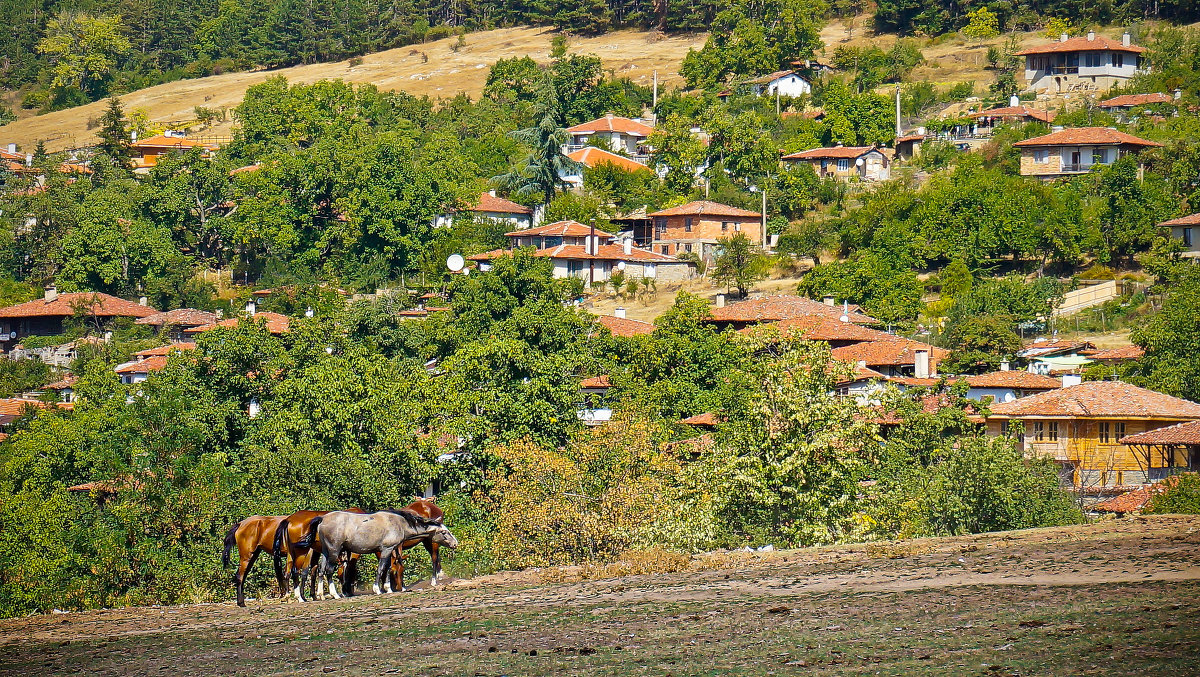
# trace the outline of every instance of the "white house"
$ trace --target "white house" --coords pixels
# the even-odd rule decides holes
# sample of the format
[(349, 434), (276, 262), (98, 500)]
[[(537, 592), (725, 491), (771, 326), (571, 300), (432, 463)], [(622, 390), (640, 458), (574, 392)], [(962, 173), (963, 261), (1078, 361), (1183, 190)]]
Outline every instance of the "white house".
[(589, 145), (604, 147), (616, 153), (622, 153), (644, 165), (649, 155), (649, 149), (646, 145), (648, 138), (654, 132), (654, 127), (641, 121), (607, 113), (604, 117), (567, 128), (567, 132), (571, 137), (570, 143), (563, 149), (563, 153), (572, 153)]
[(785, 70), (768, 74), (748, 81), (754, 94), (758, 96), (766, 95), (771, 96), (776, 95), (794, 97), (811, 93), (812, 87), (810, 82), (793, 70)]
[(1197, 213), (1162, 222), (1158, 224), (1160, 228), (1170, 228), (1172, 237), (1181, 242), (1184, 248), (1182, 256), (1188, 258), (1200, 258), (1200, 241), (1197, 237), (1200, 233), (1200, 213)]
[[(504, 223), (515, 229), (528, 228), (534, 225), (535, 215), (534, 210), (525, 206), (497, 196), (493, 190), (481, 194), (472, 206), (458, 212), (467, 214), (477, 219), (484, 219)], [(434, 223), (434, 227), (450, 227), (456, 214), (452, 213), (437, 216)]]
[[(623, 239), (620, 244), (601, 244), (601, 233), (585, 236), (582, 244), (560, 244), (538, 249), (533, 256), (549, 258), (553, 264), (553, 277), (558, 278), (576, 277), (589, 284), (608, 281), (613, 274), (619, 271), (632, 278), (649, 278), (661, 282), (674, 282), (688, 279), (694, 275), (694, 265), (690, 262), (673, 257), (634, 247), (632, 239)], [(481, 270), (489, 270), (492, 260), (511, 254), (511, 250), (496, 250), (470, 256), (467, 260), (478, 261)]]
[(1103, 91), (1124, 83), (1134, 76), (1145, 71), (1142, 55), (1145, 51), (1144, 47), (1131, 44), (1130, 35), (1126, 32), (1119, 41), (1103, 37), (1090, 32), (1084, 37), (1070, 38), (1066, 33), (1062, 34), (1059, 41), (1024, 49), (1014, 54), (1026, 57), (1025, 77), (1031, 89), (1037, 92), (1061, 93), (1071, 91)]

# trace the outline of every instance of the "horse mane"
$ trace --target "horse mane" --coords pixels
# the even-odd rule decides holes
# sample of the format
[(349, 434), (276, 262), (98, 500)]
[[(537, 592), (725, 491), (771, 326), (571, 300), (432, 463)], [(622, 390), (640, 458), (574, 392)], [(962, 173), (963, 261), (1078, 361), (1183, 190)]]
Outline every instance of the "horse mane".
[(427, 518), (405, 508), (399, 509), (385, 509), (384, 512), (398, 515), (404, 518), (412, 528), (423, 528), (439, 526), (444, 526), (443, 522), (440, 518), (436, 519)]

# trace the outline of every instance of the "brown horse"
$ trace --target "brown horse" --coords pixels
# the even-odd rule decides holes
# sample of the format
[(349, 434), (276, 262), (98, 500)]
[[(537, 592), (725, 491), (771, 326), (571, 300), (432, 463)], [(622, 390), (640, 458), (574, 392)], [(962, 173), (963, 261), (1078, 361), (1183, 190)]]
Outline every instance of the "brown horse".
[[(262, 551), (274, 553), (273, 536), (285, 517), (281, 516), (251, 516), (233, 525), (225, 537), (222, 561), (225, 567), (229, 567), (231, 550), (236, 546), (239, 553), (239, 566), (233, 578), (235, 586), (238, 606), (245, 607), (244, 583), (246, 575)], [(286, 581), (277, 571), (277, 579), (282, 593), (286, 594)]]
[[(407, 558), (403, 551), (422, 543), (430, 555), (432, 569), (431, 586), (436, 586), (441, 570), (439, 550), (441, 546), (430, 538), (418, 538), (404, 542), (400, 548), (400, 552), (393, 558), (392, 569), (392, 575), (395, 580), (393, 585), (401, 592), (405, 591), (404, 582), (404, 562)], [(416, 497), (414, 502), (404, 508), (428, 519), (442, 519), (444, 515), (443, 509), (437, 506), (435, 497), (426, 498)]]

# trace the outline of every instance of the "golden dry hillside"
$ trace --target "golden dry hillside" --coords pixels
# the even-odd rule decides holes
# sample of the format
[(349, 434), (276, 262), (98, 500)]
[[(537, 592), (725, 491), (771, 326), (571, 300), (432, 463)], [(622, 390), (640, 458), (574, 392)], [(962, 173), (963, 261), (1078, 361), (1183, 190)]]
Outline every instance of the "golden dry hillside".
[[(362, 65), (350, 67), (347, 61), (293, 67), (268, 71), (241, 72), (174, 82), (139, 90), (121, 97), (127, 111), (144, 110), (151, 120), (162, 123), (194, 120), (195, 106), (230, 109), (240, 103), (247, 88), (272, 76), (282, 76), (295, 83), (311, 83), (323, 79), (339, 79), (356, 83), (373, 83), (381, 88), (440, 98), (449, 98), (461, 92), (477, 97), (482, 91), (489, 67), (499, 59), (529, 55), (537, 61), (549, 61), (551, 30), (525, 27), (472, 33), (466, 36), (467, 45), (455, 52), (451, 48), (457, 37), (365, 55)], [(661, 83), (673, 87), (681, 82), (677, 74), (680, 62), (690, 48), (702, 46), (706, 35), (671, 36), (641, 31), (620, 31), (593, 38), (572, 38), (570, 52), (600, 56), (606, 68), (618, 75), (649, 86), (657, 69)], [(94, 143), (94, 126), (106, 103), (96, 102), (88, 105), (24, 119), (0, 127), (0, 144), (14, 142), (29, 149), (40, 139), (45, 139), (48, 150), (55, 151)], [(226, 122), (202, 134), (228, 136), (232, 122)]]

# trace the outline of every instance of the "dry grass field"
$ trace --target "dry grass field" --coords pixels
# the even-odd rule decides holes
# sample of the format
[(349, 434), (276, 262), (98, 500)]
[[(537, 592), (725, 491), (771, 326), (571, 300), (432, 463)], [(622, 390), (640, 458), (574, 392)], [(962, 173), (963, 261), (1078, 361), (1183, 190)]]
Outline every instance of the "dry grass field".
[(1200, 674), (1200, 516), (1164, 516), (1104, 521), (1083, 526), (762, 553), (716, 553), (689, 558), (673, 556), (608, 567), (535, 570), (453, 581), (443, 589), (302, 604), (252, 600), (244, 610), (228, 604), (144, 608), (48, 615), (0, 621), (0, 675), (73, 674), (158, 674), (661, 675), (798, 674), (973, 675)]

